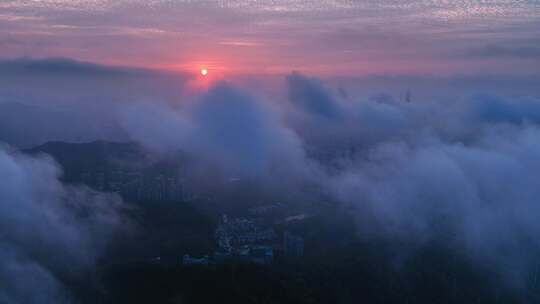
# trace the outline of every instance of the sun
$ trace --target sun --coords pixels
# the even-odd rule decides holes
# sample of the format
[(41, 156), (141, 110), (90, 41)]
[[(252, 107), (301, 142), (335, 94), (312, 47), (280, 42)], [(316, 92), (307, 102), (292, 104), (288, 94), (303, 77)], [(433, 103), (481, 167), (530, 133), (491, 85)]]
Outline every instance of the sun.
[(208, 70), (205, 68), (204, 68), (200, 70), (200, 74), (203, 76), (209, 75), (208, 74)]

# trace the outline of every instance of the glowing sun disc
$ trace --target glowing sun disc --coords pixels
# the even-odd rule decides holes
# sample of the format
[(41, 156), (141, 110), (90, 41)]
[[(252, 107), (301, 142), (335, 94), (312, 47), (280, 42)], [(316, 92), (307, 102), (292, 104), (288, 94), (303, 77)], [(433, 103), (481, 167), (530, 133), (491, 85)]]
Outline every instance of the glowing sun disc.
[(208, 74), (208, 70), (206, 69), (202, 69), (201, 68), (200, 73), (202, 76), (206, 76)]

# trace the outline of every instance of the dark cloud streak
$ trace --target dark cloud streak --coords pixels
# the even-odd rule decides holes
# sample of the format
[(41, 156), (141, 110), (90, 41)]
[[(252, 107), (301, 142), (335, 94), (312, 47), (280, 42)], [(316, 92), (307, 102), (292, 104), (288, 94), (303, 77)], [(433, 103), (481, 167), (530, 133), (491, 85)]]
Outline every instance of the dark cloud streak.
[(509, 46), (493, 45), (489, 45), (484, 47), (479, 48), (471, 49), (466, 52), (466, 56), (473, 58), (503, 58), (526, 59), (536, 59), (540, 58), (540, 47), (532, 46)]

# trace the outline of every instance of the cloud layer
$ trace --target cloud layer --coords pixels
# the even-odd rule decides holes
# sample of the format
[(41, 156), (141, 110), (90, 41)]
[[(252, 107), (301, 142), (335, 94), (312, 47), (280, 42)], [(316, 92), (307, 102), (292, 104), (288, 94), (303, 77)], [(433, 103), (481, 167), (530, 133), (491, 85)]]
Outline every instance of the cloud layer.
[[(254, 181), (269, 190), (265, 195), (306, 199), (312, 202), (330, 202), (352, 209), (358, 224), (358, 235), (399, 240), (419, 244), (436, 239), (505, 275), (513, 283), (522, 283), (539, 254), (540, 225), (537, 220), (540, 172), (540, 102), (535, 91), (507, 96), (495, 94), (499, 82), (483, 82), (477, 88), (483, 94), (460, 94), (461, 82), (429, 97), (407, 97), (385, 92), (369, 97), (358, 93), (364, 84), (351, 81), (337, 88), (332, 83), (295, 73), (284, 79), (274, 94), (264, 94), (250, 86), (222, 83), (188, 94), (149, 94), (126, 100), (118, 91), (106, 89), (100, 92), (104, 99), (93, 104), (113, 122), (123, 138), (135, 141), (156, 157), (187, 157), (197, 172), (221, 172), (223, 179), (238, 178)], [(101, 227), (115, 227), (119, 219), (114, 211), (106, 207), (115, 202), (114, 197), (62, 186), (58, 180), (59, 171), (50, 160), (24, 157), (1, 151), (0, 168), (6, 182), (0, 185), (0, 225), (10, 225), (2, 240), (4, 262), (0, 278), (17, 272), (23, 277), (43, 281), (51, 299), (66, 297), (55, 275), (68, 270), (57, 267), (59, 257), (81, 267), (91, 264), (99, 253), (92, 248), (100, 248), (110, 231)], [(32, 100), (50, 104), (46, 87), (37, 85)], [(0, 290), (0, 299), (21, 296), (17, 282), (12, 286)], [(85, 103), (92, 99), (71, 99), (73, 113), (86, 113)], [(260, 86), (272, 91), (276, 88), (261, 81)]]
[[(540, 212), (538, 182), (540, 178), (540, 130), (539, 126), (540, 100), (533, 97), (499, 97), (485, 94), (451, 102), (410, 102), (388, 98), (345, 101), (336, 96), (318, 80), (296, 74), (287, 77), (288, 99), (287, 111), (263, 104), (263, 99), (251, 97), (223, 83), (213, 88), (191, 104), (180, 109), (142, 110), (131, 116), (132, 123), (125, 126), (137, 141), (152, 148), (171, 149), (186, 152), (206, 166), (217, 165), (228, 174), (249, 178), (262, 177), (262, 181), (292, 176), (326, 195), (333, 201), (356, 210), (360, 234), (403, 240), (417, 245), (435, 239), (443, 240), (453, 248), (503, 273), (515, 283), (526, 277), (539, 252), (540, 226), (534, 216)], [(145, 112), (161, 118), (144, 123)], [(286, 191), (300, 191), (285, 187)]]

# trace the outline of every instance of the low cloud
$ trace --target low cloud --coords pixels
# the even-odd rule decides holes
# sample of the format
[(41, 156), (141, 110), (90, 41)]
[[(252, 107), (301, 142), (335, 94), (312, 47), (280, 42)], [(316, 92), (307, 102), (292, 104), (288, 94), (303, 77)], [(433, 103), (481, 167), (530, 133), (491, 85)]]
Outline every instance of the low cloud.
[(251, 176), (260, 176), (285, 167), (289, 170), (304, 158), (300, 141), (294, 132), (284, 125), (276, 109), (250, 95), (222, 82), (190, 103), (185, 105), (182, 109), (175, 109), (159, 103), (140, 103), (129, 107), (127, 111), (120, 113), (125, 128), (133, 140), (137, 141), (152, 150), (160, 152), (181, 151), (211, 166), (216, 166), (225, 171), (230, 175)]
[[(315, 193), (309, 200), (322, 199), (354, 209), (360, 236), (367, 233), (382, 238), (396, 239), (419, 244), (435, 239), (443, 240), (451, 247), (503, 274), (513, 283), (520, 283), (536, 260), (540, 247), (540, 226), (534, 216), (540, 213), (538, 182), (540, 178), (540, 101), (533, 90), (507, 96), (494, 93), (503, 82), (480, 81), (476, 89), (483, 94), (459, 94), (463, 82), (456, 82), (438, 94), (419, 98), (414, 93), (410, 102), (392, 92), (369, 96), (357, 93), (363, 84), (352, 81), (339, 87), (348, 94), (335, 94), (331, 83), (296, 73), (285, 78), (279, 92), (271, 97), (253, 92), (253, 88), (223, 83), (189, 96), (175, 95), (141, 95), (136, 99), (120, 102), (108, 108), (109, 116), (128, 139), (139, 143), (153, 155), (184, 156), (202, 172), (217, 170), (225, 176), (252, 179), (277, 193), (295, 194), (304, 190), (305, 185)], [(4, 152), (3, 159), (13, 173), (8, 181), (15, 184), (0, 189), (9, 196), (1, 200), (6, 205), (21, 199), (20, 208), (27, 208), (29, 212), (11, 215), (5, 220), (15, 221), (14, 227), (31, 219), (34, 226), (44, 222), (60, 236), (58, 241), (37, 234), (12, 238), (21, 239), (43, 237), (53, 250), (63, 242), (75, 248), (93, 248), (93, 234), (82, 233), (103, 219), (100, 212), (82, 227), (69, 220), (77, 215), (64, 207), (66, 194), (75, 191), (82, 202), (108, 200), (108, 196), (88, 194), (86, 190), (65, 188), (57, 181), (58, 171), (50, 160), (15, 157)], [(34, 263), (19, 271), (30, 271), (38, 265), (46, 271), (35, 276), (47, 276), (49, 264), (31, 259), (31, 245), (9, 243), (11, 254), (5, 259), (28, 259)], [(50, 209), (35, 209), (37, 193), (46, 202), (52, 201)], [(122, 99), (115, 91), (103, 92), (107, 100)], [(41, 213), (47, 210), (61, 218), (49, 218)], [(5, 216), (18, 209), (9, 207), (1, 214)], [(9, 228), (10, 233), (20, 233), (16, 228)], [(66, 253), (80, 258), (77, 252)], [(467, 83), (467, 93), (473, 84)], [(78, 265), (89, 264), (79, 260)]]
[[(226, 84), (218, 85), (181, 109), (162, 108), (156, 113), (156, 104), (148, 104), (128, 117), (127, 129), (135, 140), (149, 147), (187, 152), (194, 159), (208, 165), (216, 165), (229, 174), (245, 177), (262, 176), (261, 182), (290, 175), (313, 186), (333, 201), (356, 210), (360, 235), (366, 234), (420, 244), (436, 239), (503, 274), (513, 283), (521, 284), (540, 250), (540, 226), (532, 215), (540, 213), (540, 206), (536, 199), (540, 194), (535, 184), (540, 178), (540, 156), (539, 99), (532, 97), (503, 97), (484, 94), (447, 102), (408, 102), (393, 98), (354, 99), (347, 103), (324, 87), (321, 81), (294, 73), (286, 79), (289, 106), (283, 107), (294, 111), (286, 112), (262, 101)], [(279, 174), (271, 169), (282, 164)]]
[(101, 139), (113, 141), (127, 141), (124, 131), (119, 127), (117, 118), (114, 113), (128, 104), (148, 99), (176, 103), (182, 95), (184, 86), (189, 78), (187, 75), (130, 68), (107, 66), (65, 59), (35, 59), (26, 58), (22, 59), (0, 61), (0, 135), (0, 140), (20, 148), (30, 148), (49, 141), (87, 142)]
[(341, 109), (334, 99), (332, 95), (325, 89), (320, 81), (316, 79), (306, 77), (297, 73), (293, 73), (287, 77), (288, 92), (289, 100), (294, 104), (300, 107), (307, 113), (329, 119), (339, 119), (342, 115)]
[(64, 284), (65, 278), (75, 279), (87, 271), (91, 272), (97, 260), (115, 231), (126, 228), (126, 223), (121, 211), (122, 205), (120, 198), (114, 195), (98, 193), (86, 188), (66, 186), (59, 181), (61, 171), (51, 158), (44, 156), (35, 158), (11, 152), (2, 146), (0, 150), (0, 176), (3, 181), (0, 186), (0, 254), (0, 303), (69, 303), (73, 300), (69, 291)]

